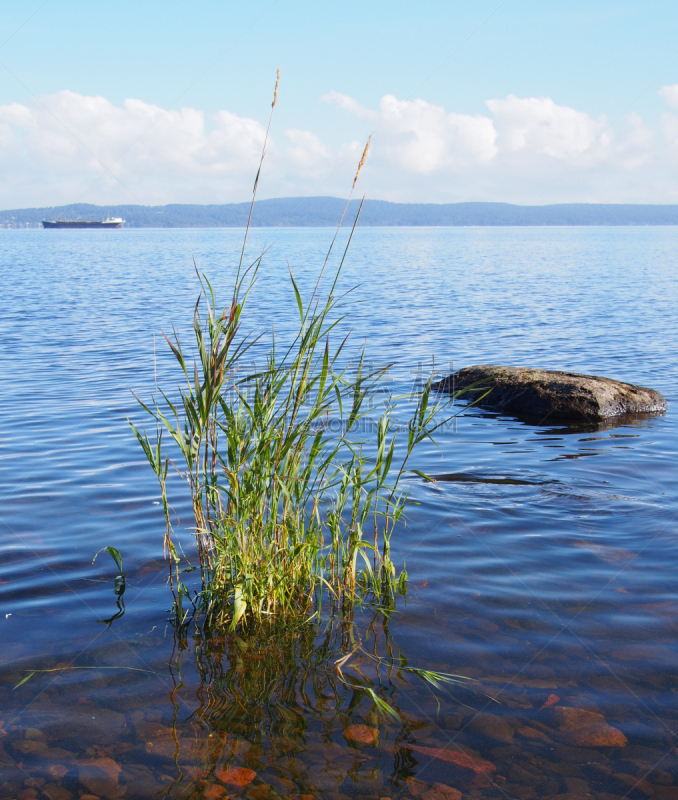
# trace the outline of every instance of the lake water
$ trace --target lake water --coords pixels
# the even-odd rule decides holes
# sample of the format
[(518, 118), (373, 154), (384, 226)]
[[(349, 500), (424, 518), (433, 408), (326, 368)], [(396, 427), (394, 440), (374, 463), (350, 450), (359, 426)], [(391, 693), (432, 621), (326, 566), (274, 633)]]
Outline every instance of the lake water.
[[(167, 622), (170, 599), (162, 553), (163, 522), (156, 483), (125, 420), (139, 417), (131, 389), (147, 399), (157, 383), (172, 387), (177, 382), (159, 331), (187, 331), (198, 288), (192, 258), (226, 297), (243, 232), (233, 230), (0, 231), (0, 373), (3, 382), (0, 410), (0, 798), (58, 800), (181, 797), (317, 800), (507, 798), (678, 800), (678, 548), (676, 533), (678, 228), (362, 229), (356, 233), (342, 280), (346, 288), (360, 283), (350, 321), (353, 341), (377, 364), (393, 363), (386, 387), (405, 392), (429, 373), (480, 363), (538, 366), (605, 375), (659, 389), (669, 400), (668, 414), (602, 429), (531, 424), (475, 409), (462, 413), (412, 465), (440, 479), (431, 485), (415, 479), (407, 524), (394, 537), (396, 558), (407, 563), (410, 591), (391, 618), (359, 616), (353, 633), (365, 643), (347, 667), (348, 681), (369, 686), (401, 712), (400, 720), (378, 716), (367, 696), (339, 680), (333, 664), (352, 633), (327, 623), (296, 630), (279, 639), (176, 637)], [(251, 251), (269, 245), (246, 324), (254, 333), (274, 327), (283, 339), (297, 315), (285, 265), (289, 261), (304, 290), (311, 286), (333, 232), (323, 229), (255, 230), (250, 234)], [(472, 678), (447, 692), (431, 688), (411, 673), (388, 670), (396, 655), (414, 666)], [(104, 552), (92, 565), (93, 554), (109, 544), (120, 550), (128, 577), (124, 615), (105, 625), (116, 613), (113, 563)], [(190, 510), (181, 491), (173, 504), (179, 527), (190, 526)]]

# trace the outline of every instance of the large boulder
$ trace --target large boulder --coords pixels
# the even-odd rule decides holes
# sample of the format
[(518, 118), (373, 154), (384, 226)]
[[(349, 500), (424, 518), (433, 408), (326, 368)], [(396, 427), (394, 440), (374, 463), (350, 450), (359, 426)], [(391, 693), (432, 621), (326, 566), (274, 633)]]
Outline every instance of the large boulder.
[(601, 377), (531, 368), (479, 365), (462, 369), (433, 385), (434, 390), (455, 393), (465, 390), (460, 397), (472, 401), (491, 391), (478, 402), (479, 406), (504, 413), (534, 417), (542, 420), (561, 419), (583, 422), (599, 423), (619, 416), (666, 412), (667, 401), (658, 391)]

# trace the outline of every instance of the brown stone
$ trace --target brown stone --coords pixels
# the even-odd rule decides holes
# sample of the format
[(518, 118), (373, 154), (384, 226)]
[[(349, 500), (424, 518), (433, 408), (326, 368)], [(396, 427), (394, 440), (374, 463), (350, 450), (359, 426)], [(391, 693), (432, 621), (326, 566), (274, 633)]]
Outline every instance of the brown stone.
[(144, 741), (144, 742), (152, 739), (172, 737), (173, 733), (172, 729), (154, 721), (152, 722), (142, 722), (135, 725), (135, 729), (138, 739)]
[(669, 771), (658, 769), (653, 769), (647, 776), (651, 783), (660, 786), (672, 786), (674, 782), (673, 780), (673, 776)]
[(564, 419), (583, 422), (598, 423), (617, 417), (632, 414), (663, 413), (668, 408), (665, 398), (655, 390), (600, 377), (568, 372), (519, 367), (480, 365), (463, 369), (434, 384), (433, 388), (438, 391), (455, 392), (469, 389), (460, 396), (471, 401), (491, 390), (477, 405), (504, 413), (537, 417), (541, 419)]
[(49, 800), (72, 800), (73, 794), (63, 787), (55, 783), (48, 783), (43, 788), (43, 792)]
[(169, 737), (162, 737), (152, 741), (148, 741), (144, 746), (145, 753), (167, 760), (173, 760), (177, 754), (177, 747), (173, 738)]
[(652, 797), (655, 793), (655, 788), (645, 780), (626, 773), (616, 773), (612, 776), (620, 786), (625, 795), (634, 789), (647, 797)]
[(511, 724), (501, 717), (491, 713), (482, 712), (475, 715), (468, 724), (469, 729), (486, 737), (495, 741), (509, 744), (513, 742), (514, 728)]
[(424, 792), (421, 797), (421, 800), (462, 800), (462, 792), (455, 788), (441, 783), (435, 782), (428, 791)]
[(357, 725), (351, 725), (344, 729), (344, 735), (348, 741), (369, 745), (375, 744), (378, 740), (379, 733), (378, 729), (359, 724)]
[(564, 780), (568, 793), (583, 794), (587, 794), (590, 792), (590, 788), (587, 782), (581, 778), (575, 777), (565, 777)]
[(48, 767), (47, 771), (50, 776), (53, 780), (57, 781), (62, 779), (68, 772), (68, 768), (61, 764), (53, 764)]
[(520, 726), (516, 731), (519, 735), (529, 739), (541, 741), (545, 743), (551, 744), (552, 740), (543, 732), (529, 726)]
[[(22, 789), (21, 781), (16, 780), (6, 780), (0, 784), (0, 798), (15, 798)], [(7, 771), (3, 771), (2, 775), (2, 779), (10, 777), (10, 773)], [(17, 769), (15, 772), (19, 773), (22, 771)], [(11, 777), (15, 777), (13, 774)]]
[(41, 760), (46, 761), (51, 761), (60, 762), (73, 760), (76, 756), (76, 754), (59, 747), (49, 747), (39, 752)]
[(619, 730), (607, 724), (603, 715), (583, 709), (564, 706), (554, 706), (550, 712), (550, 716), (562, 742), (568, 745), (576, 747), (625, 747), (627, 743), (625, 735)]
[(516, 798), (519, 800), (532, 800), (537, 797), (537, 791), (532, 787), (515, 784), (506, 784), (504, 788), (509, 797)]
[(337, 774), (335, 770), (331, 774), (326, 770), (321, 771), (315, 768), (310, 777), (312, 781), (310, 788), (315, 791), (329, 794), (336, 790), (342, 782), (344, 778), (344, 773)]
[(400, 744), (399, 747), (420, 753), (429, 758), (435, 758), (474, 772), (477, 777), (484, 777), (496, 771), (496, 765), (476, 755), (471, 755), (475, 751), (467, 752), (469, 749), (458, 743), (452, 743), (454, 746), (442, 747), (434, 747), (422, 746), (414, 743)]
[(247, 797), (251, 800), (265, 800), (270, 794), (271, 787), (268, 783), (263, 783), (256, 786), (249, 788), (247, 792)]
[(567, 793), (551, 795), (550, 800), (594, 800), (593, 795), (589, 793), (571, 793), (569, 792)]
[(24, 780), (24, 785), (31, 788), (39, 789), (46, 784), (46, 780), (43, 778), (38, 778), (32, 777)]
[(193, 765), (181, 765), (179, 768), (184, 776), (188, 776), (191, 780), (196, 780), (201, 773), (201, 769)]
[(444, 722), (444, 727), (448, 729), (455, 730), (460, 729), (463, 723), (463, 714), (459, 712), (447, 714), (443, 717)]
[(122, 730), (125, 723), (125, 718), (123, 714), (104, 708), (85, 706), (51, 706), (28, 715), (29, 719), (33, 719), (46, 736), (60, 739), (81, 736), (91, 741), (97, 740), (109, 733)]
[(226, 767), (215, 771), (216, 777), (223, 783), (239, 787), (244, 787), (253, 781), (256, 776), (256, 772), (250, 769), (243, 767)]
[(578, 731), (569, 733), (566, 737), (567, 741), (571, 746), (584, 748), (607, 747), (625, 747), (627, 743), (627, 739), (623, 733), (618, 729), (608, 725), (586, 727)]
[(160, 794), (165, 786), (157, 780), (153, 773), (148, 767), (141, 765), (132, 765), (128, 764), (123, 767), (119, 777), (120, 782), (125, 784), (126, 793), (125, 800), (146, 800)]
[(441, 783), (435, 783), (430, 785), (412, 777), (406, 778), (406, 785), (409, 792), (412, 796), (418, 800), (461, 800), (463, 794), (457, 789)]
[(22, 755), (37, 754), (47, 749), (47, 745), (45, 742), (38, 740), (19, 740), (11, 743), (11, 749)]
[(513, 764), (508, 774), (509, 779), (515, 783), (534, 787), (543, 782), (543, 776), (528, 771), (518, 764)]
[(228, 791), (225, 786), (218, 784), (208, 784), (203, 791), (203, 797), (207, 800), (221, 800), (226, 795)]
[(80, 784), (94, 795), (110, 798), (118, 798), (122, 793), (118, 784), (118, 780), (121, 767), (112, 759), (105, 757), (85, 760), (78, 763)]

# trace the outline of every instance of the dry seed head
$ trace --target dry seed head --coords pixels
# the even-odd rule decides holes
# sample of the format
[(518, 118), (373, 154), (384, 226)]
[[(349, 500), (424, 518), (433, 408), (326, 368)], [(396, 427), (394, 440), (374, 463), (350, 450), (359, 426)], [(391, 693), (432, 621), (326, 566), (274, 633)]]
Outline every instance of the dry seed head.
[(277, 71), (277, 75), (274, 93), (274, 96), (272, 104), (272, 108), (274, 108), (277, 102), (279, 84), (280, 80), (280, 69), (278, 66)]
[(370, 147), (371, 139), (371, 134), (365, 146), (354, 180), (353, 184), (353, 188), (355, 188), (362, 168), (364, 164)]

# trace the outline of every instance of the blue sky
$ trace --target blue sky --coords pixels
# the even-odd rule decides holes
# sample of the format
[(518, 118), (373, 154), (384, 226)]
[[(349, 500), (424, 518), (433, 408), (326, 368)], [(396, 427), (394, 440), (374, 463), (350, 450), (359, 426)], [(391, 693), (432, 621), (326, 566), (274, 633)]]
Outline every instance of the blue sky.
[(345, 193), (360, 145), (376, 129), (363, 187), (371, 197), (413, 201), (502, 200), (517, 202), (601, 201), (678, 202), (678, 124), (676, 120), (678, 73), (678, 4), (656, 0), (431, 2), (364, 2), (322, 3), (258, 0), (248, 3), (158, 1), (94, 3), (90, 0), (5, 0), (0, 25), (0, 168), (9, 178), (0, 189), (0, 203), (4, 208), (75, 201), (108, 202), (226, 202), (246, 199), (277, 67), (282, 69), (280, 100), (273, 123), (268, 180), (263, 183), (262, 196)]

